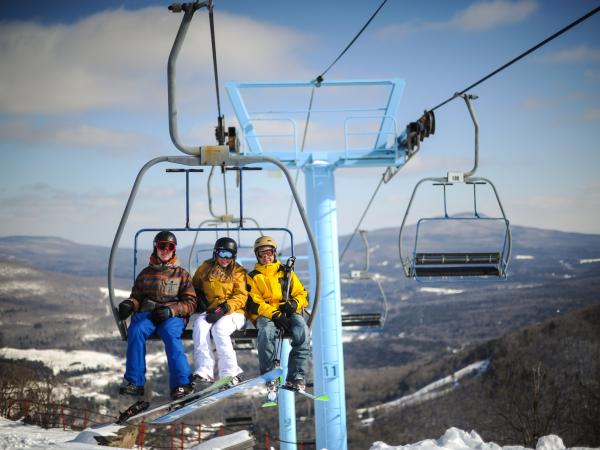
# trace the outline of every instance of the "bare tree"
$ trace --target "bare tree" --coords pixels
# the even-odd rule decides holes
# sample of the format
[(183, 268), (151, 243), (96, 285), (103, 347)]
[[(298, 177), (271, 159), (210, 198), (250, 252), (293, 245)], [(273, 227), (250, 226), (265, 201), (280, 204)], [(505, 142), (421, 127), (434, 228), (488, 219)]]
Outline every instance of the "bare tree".
[(518, 365), (494, 373), (493, 396), (498, 400), (493, 403), (497, 415), (501, 420), (514, 434), (513, 438), (519, 440), (525, 447), (535, 447), (538, 439), (543, 436), (552, 433), (557, 433), (563, 422), (564, 416), (567, 411), (564, 390), (556, 379), (540, 361), (530, 362), (521, 361)]

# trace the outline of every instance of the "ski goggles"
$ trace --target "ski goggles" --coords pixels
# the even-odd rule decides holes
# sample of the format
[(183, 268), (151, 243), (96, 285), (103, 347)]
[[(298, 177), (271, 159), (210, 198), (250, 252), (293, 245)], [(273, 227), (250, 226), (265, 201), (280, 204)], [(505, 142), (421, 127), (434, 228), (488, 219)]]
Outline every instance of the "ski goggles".
[(266, 249), (258, 250), (258, 252), (257, 252), (259, 257), (268, 256), (272, 256), (275, 254), (275, 250), (272, 248), (268, 248)]
[(219, 249), (221, 250), (217, 250), (216, 253), (217, 257), (225, 259), (233, 259), (234, 256), (232, 251), (223, 249)]
[(176, 246), (173, 242), (169, 241), (161, 241), (157, 242), (156, 246), (159, 250), (163, 251), (167, 250), (168, 251), (174, 251), (176, 247)]

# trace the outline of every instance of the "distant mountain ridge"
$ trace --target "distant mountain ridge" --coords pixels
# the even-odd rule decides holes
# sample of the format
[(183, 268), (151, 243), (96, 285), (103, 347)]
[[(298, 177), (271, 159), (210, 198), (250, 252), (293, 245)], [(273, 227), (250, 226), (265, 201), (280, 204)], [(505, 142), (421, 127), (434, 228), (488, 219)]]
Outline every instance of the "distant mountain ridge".
[[(0, 260), (15, 261), (26, 263), (43, 270), (79, 276), (94, 277), (107, 276), (108, 261), (110, 254), (110, 248), (76, 243), (62, 238), (50, 236), (9, 236), (0, 238)], [(133, 255), (131, 250), (119, 249), (116, 256), (116, 277), (131, 277), (131, 269), (133, 262)]]
[[(100, 277), (106, 276), (110, 251), (110, 247), (79, 244), (62, 238), (49, 236), (0, 236), (0, 259), (22, 261), (44, 270), (74, 275)], [(516, 259), (517, 255), (531, 255), (536, 259), (535, 264), (548, 270), (560, 269), (559, 260), (579, 263), (580, 259), (593, 259), (600, 258), (600, 234), (590, 234), (574, 233), (517, 226), (512, 226), (513, 246), (511, 265), (515, 264), (520, 269), (523, 265)], [(397, 272), (399, 268), (398, 243), (398, 228), (384, 228), (371, 231), (367, 234), (370, 250), (371, 271), (388, 275)], [(432, 241), (437, 241), (439, 247), (447, 246), (449, 241), (458, 239), (484, 242), (485, 235), (476, 237), (471, 230), (462, 230), (455, 224), (444, 224), (443, 228), (437, 231), (434, 239), (425, 233), (419, 238), (425, 246), (432, 247)], [(365, 248), (359, 236), (355, 236), (341, 263), (341, 270), (346, 271), (363, 267), (365, 262)], [(131, 278), (133, 265), (133, 248), (118, 248), (115, 260), (115, 276), (119, 278)], [(178, 249), (179, 259), (184, 263), (188, 262), (190, 246)], [(415, 226), (408, 226), (403, 234), (406, 239), (412, 239), (415, 232)], [(340, 252), (344, 247), (350, 236), (344, 235), (339, 237)], [(306, 254), (306, 244), (299, 244), (296, 248), (296, 254)], [(146, 260), (148, 251), (140, 251), (140, 259)], [(519, 270), (511, 270), (512, 275), (518, 274)]]

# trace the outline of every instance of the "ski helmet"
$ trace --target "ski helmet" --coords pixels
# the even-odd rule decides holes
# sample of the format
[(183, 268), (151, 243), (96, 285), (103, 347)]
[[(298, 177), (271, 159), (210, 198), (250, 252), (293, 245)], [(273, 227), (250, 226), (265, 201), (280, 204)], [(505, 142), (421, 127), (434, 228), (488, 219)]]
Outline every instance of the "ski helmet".
[(262, 236), (255, 240), (254, 249), (255, 255), (258, 261), (258, 252), (259, 248), (264, 247), (271, 247), (274, 251), (274, 260), (277, 261), (277, 245), (275, 241), (272, 237), (268, 236)]
[(267, 246), (271, 247), (276, 250), (277, 246), (275, 241), (272, 237), (268, 236), (262, 236), (257, 239), (256, 240), (254, 244), (254, 249), (255, 253), (257, 251), (259, 247)]
[(157, 250), (157, 243), (162, 242), (172, 242), (176, 247), (177, 245), (177, 241), (176, 236), (172, 232), (167, 230), (163, 230), (156, 234), (153, 241), (153, 254), (156, 254)]
[(213, 251), (213, 258), (216, 259), (216, 255), (219, 250), (227, 250), (232, 252), (235, 259), (237, 252), (237, 244), (235, 240), (231, 238), (227, 237), (223, 237), (218, 239), (215, 243)]
[(158, 233), (155, 237), (153, 243), (154, 246), (156, 246), (156, 243), (161, 241), (172, 242), (176, 245), (177, 245), (177, 241), (176, 237), (172, 232), (165, 230), (163, 230)]

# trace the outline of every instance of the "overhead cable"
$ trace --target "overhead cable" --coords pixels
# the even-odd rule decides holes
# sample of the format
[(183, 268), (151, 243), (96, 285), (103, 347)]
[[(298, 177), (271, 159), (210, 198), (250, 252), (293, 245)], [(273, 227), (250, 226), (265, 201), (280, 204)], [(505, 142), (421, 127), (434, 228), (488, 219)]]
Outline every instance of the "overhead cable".
[(347, 51), (364, 31), (371, 22), (379, 12), (388, 0), (384, 0), (381, 4), (365, 24), (361, 29), (350, 42), (346, 47), (330, 65), (315, 79), (317, 86), (324, 80), (324, 76), (338, 61)]
[(575, 26), (586, 20), (595, 14), (600, 10), (600, 7), (597, 7), (586, 14), (563, 28), (531, 48), (492, 72), (463, 90), (456, 93), (452, 96), (428, 111), (434, 111), (459, 96), (464, 94), (470, 90), (508, 67), (556, 38)]
[(373, 193), (358, 222), (352, 234), (346, 244), (339, 258), (340, 263), (341, 262), (352, 241), (354, 237), (357, 233), (372, 203), (382, 184), (386, 184), (399, 172), (399, 168), (395, 167), (388, 167), (382, 175), (380, 180)]
[(341, 262), (352, 241), (354, 237), (358, 231), (362, 222), (365, 217), (367, 212), (371, 205), (377, 193), (384, 181), (384, 177), (382, 176), (366, 207), (355, 228), (350, 238), (346, 243), (345, 247), (340, 255), (339, 260)]
[[(300, 152), (304, 152), (308, 128), (310, 120), (315, 90), (315, 86), (313, 86), (311, 90), (311, 94), (309, 104), (301, 145)], [(292, 197), (289, 204), (286, 223), (286, 228), (289, 228), (290, 223), (294, 198)], [(294, 183), (294, 187), (297, 186), (300, 170), (301, 169), (297, 169), (295, 175)], [(286, 244), (287, 233), (283, 233), (283, 237), (282, 241), (281, 248), (284, 249)]]

